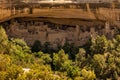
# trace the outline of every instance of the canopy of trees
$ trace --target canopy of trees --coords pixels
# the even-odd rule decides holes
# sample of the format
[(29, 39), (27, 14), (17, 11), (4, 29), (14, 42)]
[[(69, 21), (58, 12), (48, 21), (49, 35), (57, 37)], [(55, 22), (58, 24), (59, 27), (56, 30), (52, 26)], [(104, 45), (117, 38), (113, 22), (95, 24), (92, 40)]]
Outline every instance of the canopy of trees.
[[(8, 39), (7, 35), (6, 35), (5, 31), (1, 26), (0, 29), (0, 80), (90, 80), (101, 79), (105, 80), (108, 79), (117, 80), (120, 76), (120, 35), (117, 35), (114, 39), (110, 40), (109, 40), (104, 36), (100, 36), (91, 39), (90, 44), (86, 45), (88, 46), (88, 48), (82, 47), (75, 47), (75, 45), (74, 44), (70, 44), (66, 42), (64, 46), (63, 47), (59, 46), (55, 49), (51, 49), (49, 48), (49, 44), (48, 42), (43, 45), (38, 41), (36, 40), (35, 44), (31, 47), (33, 48), (28, 47), (26, 43), (23, 40), (19, 39)], [(25, 72), (23, 68), (26, 68), (30, 70), (27, 72)]]

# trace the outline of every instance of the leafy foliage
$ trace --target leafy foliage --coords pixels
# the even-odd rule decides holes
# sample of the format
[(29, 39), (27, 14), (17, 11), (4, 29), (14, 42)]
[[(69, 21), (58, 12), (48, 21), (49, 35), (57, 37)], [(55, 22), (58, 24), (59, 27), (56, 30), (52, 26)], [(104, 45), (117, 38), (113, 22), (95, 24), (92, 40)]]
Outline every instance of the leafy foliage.
[(0, 26), (0, 53), (3, 54), (8, 53), (7, 48), (8, 42), (8, 38), (4, 29)]
[(93, 37), (92, 41), (91, 50), (92, 54), (101, 54), (105, 53), (108, 49), (108, 42), (105, 36), (99, 37), (101, 36), (97, 36), (97, 38), (95, 40)]
[[(55, 52), (52, 51), (49, 46), (50, 45), (47, 41), (44, 45), (41, 45), (41, 43), (37, 41), (36, 42), (33, 46), (31, 51), (30, 49), (24, 41), (20, 39), (8, 39), (7, 35), (6, 35), (5, 31), (1, 26), (0, 28), (0, 75), (0, 80), (87, 80), (104, 79), (104, 80), (108, 79), (117, 80), (120, 75), (120, 35), (118, 35), (113, 39), (112, 40), (108, 40), (105, 36), (100, 36), (91, 39), (91, 43), (87, 45), (89, 45), (89, 49), (87, 49), (83, 47), (81, 48), (77, 47), (76, 48), (74, 44), (70, 44), (66, 42), (64, 46), (59, 48), (61, 50), (55, 50)], [(23, 68), (25, 68), (29, 70), (27, 71), (23, 70)]]
[(40, 52), (38, 51), (42, 50), (42, 46), (40, 41), (38, 40), (36, 40), (33, 45), (31, 50), (33, 51), (31, 52)]

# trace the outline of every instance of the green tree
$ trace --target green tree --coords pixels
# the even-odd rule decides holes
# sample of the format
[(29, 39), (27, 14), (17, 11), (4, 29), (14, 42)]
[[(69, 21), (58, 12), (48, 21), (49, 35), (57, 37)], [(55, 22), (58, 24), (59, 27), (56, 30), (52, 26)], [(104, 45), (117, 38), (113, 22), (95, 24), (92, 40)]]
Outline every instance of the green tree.
[(38, 51), (42, 50), (42, 46), (40, 41), (38, 40), (36, 40), (33, 45), (31, 50), (33, 51), (31, 52), (40, 52)]
[(106, 57), (105, 59), (104, 55), (99, 54), (95, 54), (93, 57), (93, 61), (92, 66), (93, 64), (92, 68), (93, 67), (97, 77), (102, 77), (104, 72), (104, 68), (105, 69), (107, 65), (106, 64)]
[(87, 71), (86, 69), (82, 69), (81, 71), (81, 75), (84, 79), (85, 80), (92, 80), (96, 79), (96, 75), (95, 75), (94, 71), (89, 71), (91, 70)]
[(109, 52), (106, 56), (107, 67), (106, 68), (103, 75), (105, 75), (102, 77), (109, 78), (116, 80), (117, 80), (117, 79), (119, 75), (120, 67), (119, 63), (120, 65), (120, 58), (119, 60), (120, 57), (118, 56), (116, 56), (110, 53)]
[(114, 47), (115, 47), (114, 50), (117, 50), (115, 51), (120, 52), (120, 35), (118, 35), (113, 39)]
[(29, 55), (30, 52), (31, 54), (31, 50), (30, 49), (24, 41), (20, 39), (11, 39), (9, 42), (10, 49), (9, 50), (9, 54), (11, 55), (12, 63), (16, 64), (17, 65), (23, 65), (29, 62), (32, 62), (32, 58), (33, 60), (32, 56)]
[(75, 78), (80, 76), (80, 69), (77, 67), (73, 65), (67, 65), (66, 68), (67, 75), (73, 79), (75, 79)]
[(45, 42), (43, 45), (43, 47), (42, 51), (45, 53), (49, 53), (50, 55), (51, 52), (50, 47), (50, 43), (49, 42)]
[(75, 55), (79, 52), (79, 48), (74, 45), (74, 43), (71, 43), (70, 45), (70, 43), (66, 41), (63, 47), (63, 49), (65, 52), (66, 53), (69, 55), (69, 59), (74, 60), (75, 60)]
[(56, 79), (57, 80), (57, 78), (53, 73), (51, 70), (50, 66), (46, 65), (44, 65), (34, 64), (31, 68), (30, 72), (26, 74), (28, 80), (40, 80), (38, 79), (45, 80), (51, 80)]
[(87, 63), (86, 59), (87, 61), (86, 56), (86, 52), (82, 47), (81, 49), (80, 47), (79, 52), (76, 56), (76, 65), (80, 67), (80, 68), (84, 68), (82, 67), (86, 66), (86, 61)]
[(69, 60), (67, 53), (66, 55), (63, 49), (59, 51), (58, 54), (55, 54), (54, 52), (53, 57), (53, 61), (54, 69), (62, 72), (67, 72), (67, 76), (73, 79), (74, 79), (80, 75), (79, 70), (79, 68), (74, 65), (71, 60)]
[(5, 80), (6, 78), (7, 72), (5, 71), (0, 71), (0, 80)]
[(0, 26), (0, 52), (1, 54), (8, 53), (7, 47), (8, 43), (8, 38), (4, 29)]
[(41, 52), (38, 52), (34, 53), (34, 54), (36, 58), (40, 59), (43, 64), (50, 64), (52, 61), (52, 57), (51, 59), (50, 54), (44, 53), (40, 51)]
[(58, 54), (55, 54), (54, 52), (53, 57), (53, 61), (54, 69), (57, 70), (62, 70), (64, 65), (66, 64), (64, 63), (69, 63), (70, 62), (68, 58), (68, 55), (66, 54), (65, 53), (63, 49), (59, 51)]
[(0, 54), (0, 71), (6, 71), (7, 67), (10, 66), (11, 62), (11, 58), (10, 60), (11, 57), (8, 55), (4, 54)]
[(98, 36), (97, 36), (95, 40), (93, 37), (92, 42), (92, 44), (90, 48), (92, 54), (102, 54), (108, 51), (108, 41), (105, 36), (100, 36), (102, 37)]
[(21, 74), (22, 76), (24, 72), (23, 71), (21, 66), (11, 65), (12, 66), (8, 67), (6, 73), (7, 71), (6, 78), (5, 80), (17, 80), (17, 78), (19, 78)]
[(21, 48), (24, 53), (31, 53), (31, 50), (30, 49), (24, 40), (20, 39), (12, 39), (14, 38), (10, 39), (11, 46), (16, 46), (17, 48), (17, 46)]

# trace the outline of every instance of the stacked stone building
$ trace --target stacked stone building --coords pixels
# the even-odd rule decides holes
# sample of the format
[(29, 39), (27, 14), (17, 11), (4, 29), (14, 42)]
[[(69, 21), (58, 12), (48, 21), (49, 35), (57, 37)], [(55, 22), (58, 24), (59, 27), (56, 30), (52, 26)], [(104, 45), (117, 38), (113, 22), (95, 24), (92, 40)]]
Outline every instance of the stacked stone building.
[(63, 46), (66, 41), (70, 43), (74, 43), (77, 46), (81, 46), (87, 43), (91, 37), (96, 37), (98, 35), (103, 35), (103, 34), (107, 36), (109, 39), (113, 38), (114, 34), (114, 29), (109, 26), (109, 23), (106, 22), (104, 25), (100, 25), (100, 24), (92, 26), (80, 25), (72, 26), (64, 25), (60, 25), (51, 23), (47, 23), (39, 21), (20, 22), (16, 21), (11, 24), (10, 25), (6, 30), (7, 30), (7, 35), (8, 33), (9, 37), (14, 37), (24, 39), (30, 46), (34, 44), (33, 43), (37, 40), (39, 40), (42, 44), (46, 42), (49, 42), (51, 46), (52, 47), (56, 47), (59, 43), (59, 45)]

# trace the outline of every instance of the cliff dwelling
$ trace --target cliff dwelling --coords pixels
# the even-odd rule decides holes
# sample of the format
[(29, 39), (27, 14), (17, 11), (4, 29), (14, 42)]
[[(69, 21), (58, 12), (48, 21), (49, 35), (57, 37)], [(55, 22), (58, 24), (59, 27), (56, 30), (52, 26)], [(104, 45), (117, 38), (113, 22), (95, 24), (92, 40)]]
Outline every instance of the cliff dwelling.
[[(45, 5), (41, 7), (39, 5), (39, 7), (35, 4), (31, 4), (32, 6), (31, 8), (29, 4), (29, 7), (21, 5), (11, 7), (11, 10), (8, 8), (3, 9), (1, 15), (2, 15), (0, 18), (0, 23), (5, 29), (10, 39), (11, 38), (20, 38), (26, 41), (29, 46), (32, 46), (36, 40), (39, 40), (43, 45), (45, 42), (49, 42), (50, 43), (50, 47), (56, 47), (59, 43), (59, 45), (63, 46), (65, 42), (73, 43), (77, 46), (82, 46), (86, 44), (91, 38), (91, 37), (95, 38), (98, 35), (105, 35), (108, 39), (112, 39), (119, 31), (116, 31), (117, 27), (119, 30), (120, 23), (119, 25), (120, 17), (120, 9), (118, 9), (118, 4), (115, 5), (117, 5), (115, 8), (113, 3), (111, 8), (111, 4), (105, 3), (92, 3), (90, 4), (86, 3), (82, 3), (80, 4), (65, 4), (67, 5), (60, 4), (56, 4), (51, 6), (53, 7), (49, 7)], [(100, 6), (104, 6), (103, 8)], [(19, 8), (17, 7), (21, 7), (21, 9)], [(90, 8), (91, 6), (92, 8), (92, 9)]]
[(56, 23), (54, 23), (50, 21), (38, 19), (30, 18), (18, 18), (16, 19), (15, 19), (2, 23), (3, 27), (6, 29), (7, 33), (10, 38), (20, 38), (25, 40), (29, 46), (32, 46), (36, 40), (39, 40), (43, 45), (45, 42), (49, 42), (52, 48), (56, 47), (59, 43), (59, 45), (63, 46), (66, 41), (70, 43), (74, 43), (77, 46), (81, 46), (86, 44), (91, 38), (92, 37), (96, 37), (98, 35), (105, 35), (107, 38), (112, 39), (116, 33), (114, 28), (116, 27), (110, 26), (109, 22), (99, 22), (99, 21), (95, 23), (96, 22), (85, 21), (83, 21), (87, 23), (85, 24), (84, 22), (84, 25), (82, 21), (81, 25), (79, 21), (79, 24), (73, 24), (69, 25), (61, 22), (59, 22), (60, 24), (57, 23), (57, 21), (61, 21), (61, 19), (54, 19), (56, 20)]

